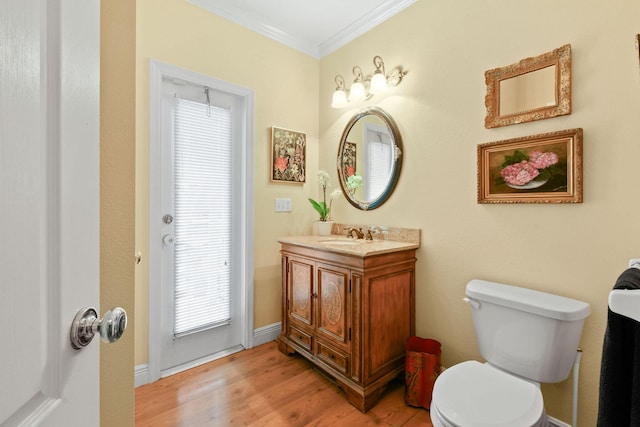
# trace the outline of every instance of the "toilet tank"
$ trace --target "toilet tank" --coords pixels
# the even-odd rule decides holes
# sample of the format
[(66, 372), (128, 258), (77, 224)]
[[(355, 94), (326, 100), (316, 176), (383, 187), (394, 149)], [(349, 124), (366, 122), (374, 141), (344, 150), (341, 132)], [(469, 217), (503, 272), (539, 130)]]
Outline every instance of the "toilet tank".
[(466, 290), (467, 300), (471, 306), (475, 331), (480, 353), (491, 364), (519, 376), (539, 382), (548, 383), (560, 382), (567, 378), (575, 359), (582, 331), (584, 320), (590, 313), (589, 305), (584, 302), (556, 295), (520, 287), (480, 280), (472, 280), (467, 285)]

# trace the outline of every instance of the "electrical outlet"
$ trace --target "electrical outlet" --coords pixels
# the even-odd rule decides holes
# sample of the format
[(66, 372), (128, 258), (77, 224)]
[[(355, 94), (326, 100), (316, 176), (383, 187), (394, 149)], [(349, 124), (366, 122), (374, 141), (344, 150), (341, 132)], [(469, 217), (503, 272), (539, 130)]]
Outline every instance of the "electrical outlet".
[(290, 212), (291, 210), (291, 199), (289, 198), (276, 198), (275, 201), (275, 211), (278, 212)]

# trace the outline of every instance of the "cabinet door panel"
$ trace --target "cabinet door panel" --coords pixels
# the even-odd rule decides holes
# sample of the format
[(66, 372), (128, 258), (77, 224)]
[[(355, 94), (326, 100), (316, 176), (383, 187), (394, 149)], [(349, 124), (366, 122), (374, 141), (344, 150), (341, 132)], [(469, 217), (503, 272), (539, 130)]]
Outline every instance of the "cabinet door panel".
[(318, 325), (317, 329), (319, 334), (323, 334), (341, 343), (346, 344), (349, 338), (348, 334), (349, 322), (349, 308), (350, 304), (349, 295), (349, 270), (327, 265), (318, 264), (317, 269), (317, 283)]
[[(388, 366), (397, 364), (399, 360), (404, 360), (406, 340), (411, 335), (412, 329), (411, 287), (412, 279), (412, 271), (403, 271), (388, 275), (368, 278), (364, 287), (365, 305), (368, 313), (364, 313), (366, 317), (365, 338), (369, 352), (368, 365), (365, 372), (365, 380), (385, 372)], [(393, 311), (388, 307), (394, 307)]]
[(290, 288), (289, 293), (290, 298), (289, 305), (289, 313), (292, 318), (307, 325), (312, 325), (313, 313), (313, 305), (312, 301), (313, 289), (313, 277), (314, 265), (304, 260), (295, 258), (291, 258), (290, 263), (290, 273), (291, 277), (289, 281)]

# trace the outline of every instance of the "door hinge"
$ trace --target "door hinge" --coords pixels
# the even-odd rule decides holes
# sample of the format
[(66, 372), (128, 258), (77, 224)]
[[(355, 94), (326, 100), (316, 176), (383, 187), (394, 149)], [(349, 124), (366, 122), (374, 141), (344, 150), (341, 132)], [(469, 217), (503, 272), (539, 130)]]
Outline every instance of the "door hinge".
[(349, 293), (353, 292), (352, 291), (352, 279), (349, 279)]

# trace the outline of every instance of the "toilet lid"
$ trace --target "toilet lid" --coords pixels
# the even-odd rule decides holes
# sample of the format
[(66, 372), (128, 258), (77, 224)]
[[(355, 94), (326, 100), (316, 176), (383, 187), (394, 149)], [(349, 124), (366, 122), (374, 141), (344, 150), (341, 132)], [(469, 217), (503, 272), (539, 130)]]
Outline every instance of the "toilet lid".
[(536, 426), (545, 415), (542, 394), (536, 385), (508, 374), (489, 365), (474, 361), (467, 361), (447, 369), (437, 378), (433, 393), (433, 401), (442, 417), (454, 425), (468, 427), (493, 427)]

